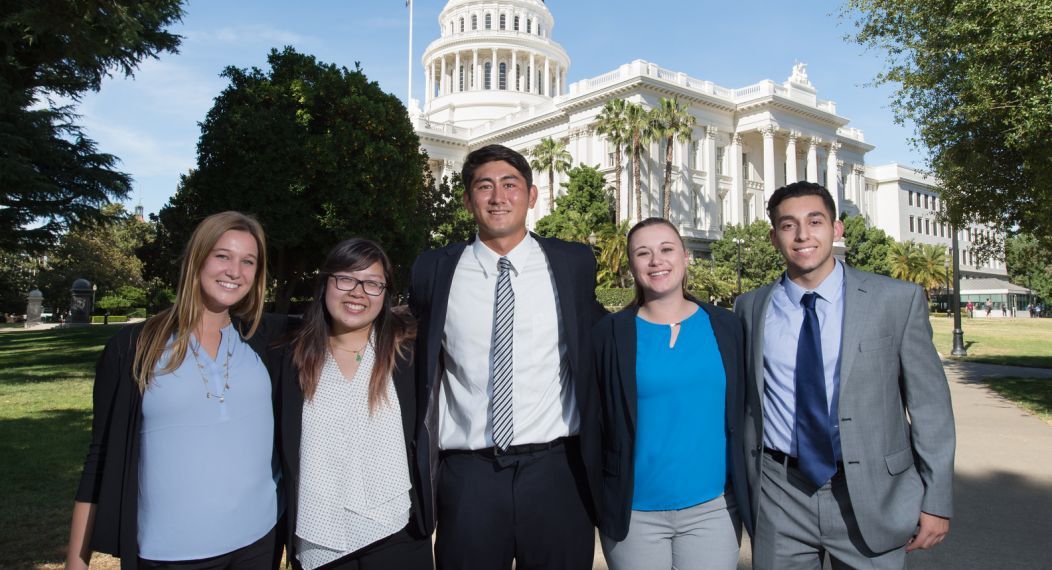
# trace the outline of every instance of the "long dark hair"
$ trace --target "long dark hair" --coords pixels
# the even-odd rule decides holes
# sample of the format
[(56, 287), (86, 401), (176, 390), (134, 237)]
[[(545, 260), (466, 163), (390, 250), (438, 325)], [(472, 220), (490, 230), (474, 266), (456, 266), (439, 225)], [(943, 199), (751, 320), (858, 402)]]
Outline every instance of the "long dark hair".
[(340, 243), (330, 250), (319, 272), (315, 286), (313, 300), (305, 313), (303, 323), (293, 339), (293, 360), (299, 371), (299, 383), (305, 398), (310, 401), (315, 393), (328, 349), (332, 323), (325, 301), (325, 297), (329, 276), (338, 271), (361, 271), (378, 262), (382, 265), (386, 286), (382, 307), (373, 324), (376, 358), (368, 388), (370, 412), (387, 400), (387, 381), (394, 368), (396, 359), (412, 349), (411, 342), (415, 337), (415, 322), (406, 309), (393, 307), (392, 292), (397, 290), (392, 283), (392, 266), (388, 257), (379, 245), (369, 239), (351, 238)]
[[(686, 252), (686, 246), (684, 241), (675, 226), (669, 221), (663, 218), (653, 217), (649, 217), (639, 222), (631, 228), (626, 237), (626, 249), (627, 249), (633, 235), (639, 230), (646, 227), (658, 225), (664, 225), (673, 231), (678, 237), (682, 247)], [(633, 279), (635, 294), (630, 306), (642, 307), (645, 302), (644, 293), (637, 280)], [(687, 291), (689, 271), (685, 271), (682, 283), (682, 291), (685, 299), (695, 300)], [(632, 253), (630, 249), (627, 254), (631, 259)]]

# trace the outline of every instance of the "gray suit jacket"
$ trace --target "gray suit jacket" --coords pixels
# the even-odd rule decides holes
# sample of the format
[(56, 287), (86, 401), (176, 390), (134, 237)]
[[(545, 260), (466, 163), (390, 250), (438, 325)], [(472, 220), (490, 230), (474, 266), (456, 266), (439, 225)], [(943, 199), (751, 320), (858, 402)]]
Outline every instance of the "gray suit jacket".
[[(925, 296), (919, 286), (845, 267), (843, 328), (840, 358), (839, 428), (843, 463), (850, 498), (860, 532), (868, 548), (878, 553), (902, 546), (914, 533), (921, 512), (951, 518), (955, 432), (947, 379), (933, 344)], [(752, 516), (759, 512), (760, 470), (763, 450), (764, 334), (765, 314), (776, 284), (770, 284), (740, 296), (734, 310), (744, 320), (747, 367), (744, 439)]]

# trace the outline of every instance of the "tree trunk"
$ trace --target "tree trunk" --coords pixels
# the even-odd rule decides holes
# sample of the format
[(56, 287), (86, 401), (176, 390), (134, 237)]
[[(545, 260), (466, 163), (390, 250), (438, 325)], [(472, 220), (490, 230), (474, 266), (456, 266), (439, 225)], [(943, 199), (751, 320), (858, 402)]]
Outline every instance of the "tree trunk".
[(619, 224), (620, 220), (622, 169), (622, 149), (620, 143), (615, 146), (615, 204), (614, 221), (615, 225)]
[(548, 179), (549, 183), (548, 188), (548, 195), (549, 213), (553, 212), (555, 208), (554, 199), (554, 169), (555, 167), (553, 158), (553, 162), (549, 169), (548, 174)]
[(640, 151), (640, 143), (638, 135), (633, 137), (632, 155), (634, 184), (635, 205), (636, 217), (636, 222), (642, 221), (641, 198), (641, 194)]
[(663, 190), (663, 216), (666, 220), (670, 220), (671, 208), (671, 182), (673, 151), (673, 137), (669, 136), (666, 141), (665, 158), (665, 168)]

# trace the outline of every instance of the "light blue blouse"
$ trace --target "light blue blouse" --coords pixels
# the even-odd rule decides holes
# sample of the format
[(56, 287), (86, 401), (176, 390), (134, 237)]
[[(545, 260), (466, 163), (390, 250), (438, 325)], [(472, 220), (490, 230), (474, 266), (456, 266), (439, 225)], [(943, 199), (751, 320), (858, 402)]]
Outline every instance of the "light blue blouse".
[[(197, 359), (189, 349), (183, 363), (171, 373), (157, 375), (144, 394), (142, 409), (143, 419), (139, 470), (138, 523), (139, 556), (147, 560), (168, 561), (201, 559), (225, 554), (255, 542), (273, 528), (278, 516), (277, 489), (278, 470), (274, 461), (274, 423), (269, 373), (255, 351), (244, 342), (231, 324), (222, 330), (222, 339), (215, 360), (205, 350), (198, 350)], [(229, 389), (223, 390), (228, 350)], [(223, 393), (223, 400), (205, 397)], [(197, 347), (197, 338), (191, 338), (191, 346)]]
[(675, 347), (670, 348), (671, 326), (636, 318), (637, 346), (637, 426), (635, 443), (633, 509), (643, 511), (679, 510), (705, 502), (721, 495), (727, 483), (727, 440), (725, 431), (726, 377), (721, 357), (708, 314), (701, 308), (681, 323)]

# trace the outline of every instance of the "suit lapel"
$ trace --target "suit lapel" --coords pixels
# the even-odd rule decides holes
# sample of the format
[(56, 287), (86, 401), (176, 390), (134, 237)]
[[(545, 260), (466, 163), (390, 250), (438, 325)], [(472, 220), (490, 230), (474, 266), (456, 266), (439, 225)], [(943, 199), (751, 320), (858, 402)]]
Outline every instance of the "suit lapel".
[(865, 278), (864, 274), (844, 265), (843, 317), (842, 340), (840, 350), (840, 389), (841, 395), (853, 365), (853, 361), (859, 350), (859, 342), (860, 332), (865, 328), (864, 324), (868, 293), (865, 288)]
[[(726, 408), (728, 412), (734, 408), (735, 390), (739, 389), (737, 380), (733, 375), (740, 365), (738, 361), (740, 354), (740, 348), (734, 345), (734, 336), (721, 319), (716, 319), (713, 314), (715, 307), (708, 305), (699, 306), (708, 314), (711, 325), (719, 350), (723, 364), (727, 389), (725, 390)], [(733, 419), (731, 413), (725, 413), (725, 423), (730, 426)]]
[(552, 244), (551, 240), (534, 235), (534, 237), (540, 245), (550, 265), (558, 297), (560, 314), (568, 354), (570, 355), (571, 368), (575, 379), (579, 377), (576, 367), (578, 350), (578, 323), (576, 307), (576, 300), (574, 296), (574, 283), (572, 279), (572, 270), (566, 257)]
[(752, 360), (753, 379), (757, 388), (757, 393), (762, 395), (764, 391), (764, 366), (763, 362), (764, 342), (764, 335), (766, 312), (778, 282), (777, 281), (757, 291), (755, 302), (752, 308)]
[(618, 370), (620, 370), (621, 388), (627, 407), (630, 423), (630, 428), (634, 432), (636, 424), (637, 406), (636, 362), (637, 342), (635, 320), (639, 308), (632, 307), (617, 314), (613, 322), (614, 346), (623, 348), (617, 351)]
[(432, 281), (433, 287), (430, 298), (431, 304), (427, 334), (426, 381), (429, 387), (438, 376), (437, 368), (446, 318), (451, 284), (456, 267), (464, 250), (472, 241), (456, 244), (443, 250), (444, 255), (438, 256)]

